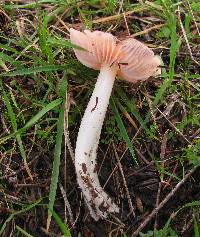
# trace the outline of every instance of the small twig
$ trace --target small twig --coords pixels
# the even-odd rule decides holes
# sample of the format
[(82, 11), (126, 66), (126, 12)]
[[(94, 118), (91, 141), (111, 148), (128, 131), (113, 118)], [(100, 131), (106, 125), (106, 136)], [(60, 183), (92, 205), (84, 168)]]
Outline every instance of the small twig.
[(124, 156), (120, 157), (119, 161), (115, 166), (112, 170), (112, 171), (108, 178), (103, 186), (103, 190), (105, 188), (108, 183), (108, 182), (118, 167), (119, 166), (119, 162), (120, 162), (121, 162), (121, 161), (123, 157)]
[[(61, 23), (63, 26), (67, 31), (68, 32), (70, 32), (70, 29), (62, 19), (58, 16), (56, 18), (58, 19), (59, 23)], [(65, 34), (67, 34), (66, 32)], [(69, 34), (68, 33), (68, 35), (69, 35)]]
[[(164, 185), (163, 190), (169, 185), (171, 181), (173, 176), (170, 176), (168, 180), (166, 182), (165, 187)], [(175, 174), (175, 172), (178, 166), (178, 162), (176, 162), (172, 172), (172, 174)]]
[(107, 155), (110, 148), (111, 143), (109, 141), (109, 143), (106, 150), (102, 160), (99, 168), (98, 175), (99, 175), (105, 160)]
[(81, 204), (83, 199), (83, 195), (81, 192), (81, 197), (79, 203), (80, 203), (76, 216), (76, 218), (72, 227), (73, 228), (78, 220), (79, 217), (81, 212)]
[(198, 23), (197, 23), (193, 13), (193, 11), (190, 4), (189, 0), (187, 0), (188, 5), (193, 18), (194, 24), (195, 22), (196, 29), (198, 33), (199, 37), (200, 35), (200, 31), (199, 30)]
[(172, 197), (177, 191), (186, 181), (197, 169), (200, 166), (196, 166), (186, 175), (185, 176), (175, 187), (163, 200), (149, 215), (141, 224), (137, 229), (131, 236), (132, 237), (137, 237), (140, 231), (149, 223), (162, 208)]
[(122, 177), (124, 185), (126, 192), (129, 205), (129, 207), (131, 211), (131, 214), (132, 212), (134, 219), (135, 217), (135, 213), (133, 205), (131, 199), (130, 192), (129, 192), (126, 180), (124, 174), (121, 163), (120, 164), (120, 160), (115, 147), (113, 143), (113, 147), (116, 159), (117, 159), (118, 164)]
[(200, 63), (193, 58), (195, 57), (193, 57), (191, 49), (189, 43), (186, 32), (185, 31), (183, 24), (181, 20), (180, 10), (178, 8), (178, 17), (181, 29), (182, 30), (183, 36), (186, 42), (186, 44), (188, 48), (189, 53), (191, 58), (196, 64), (200, 66)]
[(160, 109), (156, 107), (156, 108), (168, 122), (170, 124), (168, 125), (172, 125), (171, 126), (184, 140), (190, 145), (192, 145), (192, 143), (185, 137), (181, 131), (177, 128), (176, 127), (165, 115)]
[(130, 36), (130, 32), (129, 28), (126, 17), (125, 13), (123, 11), (123, 15), (125, 23), (127, 30), (128, 36)]
[(155, 25), (144, 30), (133, 34), (131, 35), (130, 36), (130, 37), (134, 37), (143, 35), (148, 33), (153, 30), (159, 29), (166, 25), (167, 24), (157, 24), (159, 25)]
[(145, 167), (151, 163), (151, 162), (148, 161), (145, 157), (140, 151), (140, 150), (135, 147), (135, 150), (138, 154), (141, 159), (145, 164)]
[(18, 188), (19, 187), (33, 187), (31, 188), (36, 187), (46, 187), (47, 185), (47, 183), (45, 182), (41, 183), (34, 183), (36, 184), (32, 183), (26, 183), (28, 184), (24, 183), (18, 183), (14, 186)]
[(165, 132), (161, 142), (161, 145), (160, 158), (162, 161), (164, 160), (167, 146), (167, 137), (169, 129), (168, 131), (168, 128)]
[[(158, 207), (160, 199), (160, 195), (162, 184), (163, 183), (159, 182), (158, 190), (156, 200), (156, 207)], [(155, 218), (154, 229), (154, 233), (156, 231), (157, 227), (157, 214), (159, 213), (156, 213)]]
[[(194, 218), (193, 220), (192, 216), (193, 210), (190, 210), (186, 215), (184, 218), (185, 220), (185, 222), (183, 226), (180, 234), (182, 235), (180, 236), (184, 236), (184, 232), (185, 232), (191, 228)], [(191, 215), (191, 219), (188, 220), (188, 216), (189, 218)]]
[(29, 45), (21, 51), (19, 55), (15, 58), (15, 61), (19, 60), (19, 58), (25, 54), (28, 50), (28, 49), (32, 47), (36, 47), (36, 44), (39, 40), (38, 36), (33, 42), (33, 43)]
[(59, 185), (64, 201), (66, 209), (67, 208), (69, 216), (69, 221), (70, 219), (71, 226), (74, 226), (75, 221), (74, 220), (73, 214), (68, 200), (66, 193), (61, 183), (59, 183)]
[[(64, 118), (65, 116), (64, 123), (64, 130), (65, 142), (65, 146), (66, 144), (69, 151), (71, 158), (74, 164), (75, 162), (75, 157), (73, 149), (71, 145), (70, 138), (69, 139), (68, 123), (68, 114), (70, 107), (70, 95), (67, 95), (67, 90), (66, 93), (66, 100), (65, 105)], [(66, 153), (66, 148), (65, 151)], [(66, 157), (66, 154), (65, 155)]]
[[(66, 98), (64, 106), (64, 137), (65, 141), (64, 146), (64, 182), (63, 194), (64, 194), (67, 188), (67, 152), (67, 148), (68, 148), (71, 158), (74, 164), (75, 162), (75, 156), (73, 150), (71, 146), (70, 137), (69, 139), (68, 122), (68, 114), (70, 107), (70, 95), (68, 94), (68, 90), (66, 90), (66, 94), (65, 96)], [(65, 211), (64, 209), (65, 215), (65, 221), (67, 221), (66, 212), (68, 208), (68, 210), (68, 214), (69, 212), (71, 224), (75, 223), (74, 222), (72, 217), (73, 217), (69, 210), (72, 210), (70, 209), (69, 208), (70, 206), (66, 204), (69, 204), (66, 197), (65, 207)]]
[[(100, 23), (104, 23), (110, 21), (114, 21), (122, 17), (123, 17), (123, 13), (115, 15), (102, 18), (95, 20), (94, 20), (91, 22), (97, 24)], [(131, 15), (131, 14), (139, 12), (146, 9), (145, 8), (145, 7), (142, 8), (133, 10), (125, 12), (124, 11), (125, 16)]]
[[(25, 166), (22, 166), (21, 168), (15, 171), (10, 174), (5, 175), (1, 176), (0, 175), (0, 180), (4, 179), (8, 179), (10, 177), (14, 176), (24, 170), (25, 170)], [(32, 164), (37, 158), (38, 160), (39, 155), (37, 156), (28, 163), (28, 165)]]
[(123, 10), (123, 8), (124, 0), (121, 0), (119, 4), (118, 16)]

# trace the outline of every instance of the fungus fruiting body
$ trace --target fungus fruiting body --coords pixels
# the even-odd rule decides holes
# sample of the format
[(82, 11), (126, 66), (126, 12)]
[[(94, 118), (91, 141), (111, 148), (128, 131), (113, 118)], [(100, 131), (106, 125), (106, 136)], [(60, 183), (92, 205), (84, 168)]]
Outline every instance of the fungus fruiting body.
[(119, 41), (111, 34), (98, 31), (92, 32), (88, 30), (81, 32), (70, 28), (70, 38), (72, 43), (81, 47), (86, 50), (74, 49), (76, 56), (80, 62), (86, 66), (100, 71), (95, 87), (81, 122), (76, 143), (75, 156), (75, 165), (77, 176), (77, 181), (83, 193), (86, 202), (90, 211), (91, 216), (96, 220), (107, 217), (107, 212), (115, 213), (119, 212), (119, 208), (112, 200), (100, 185), (97, 173), (96, 156), (101, 131), (113, 86), (115, 79), (117, 75), (130, 82), (134, 83), (139, 80), (143, 81), (160, 73), (160, 59), (154, 55), (153, 51), (143, 44), (134, 39), (128, 39), (123, 41)]

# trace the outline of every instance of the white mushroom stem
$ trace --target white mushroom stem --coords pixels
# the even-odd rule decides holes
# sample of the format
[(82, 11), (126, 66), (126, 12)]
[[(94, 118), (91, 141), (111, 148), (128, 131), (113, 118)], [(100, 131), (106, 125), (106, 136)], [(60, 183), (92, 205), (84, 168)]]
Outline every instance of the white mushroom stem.
[(77, 175), (77, 179), (80, 186), (82, 190), (84, 197), (89, 208), (91, 214), (93, 218), (97, 220), (100, 218), (106, 217), (106, 212), (119, 212), (118, 207), (113, 203), (111, 199), (104, 191), (100, 185), (99, 180), (97, 175), (96, 158), (96, 152), (98, 145), (101, 131), (107, 108), (109, 103), (109, 99), (111, 94), (117, 70), (116, 66), (111, 67), (107, 65), (108, 66), (102, 66), (93, 92), (81, 122), (76, 145), (75, 156), (75, 166)]

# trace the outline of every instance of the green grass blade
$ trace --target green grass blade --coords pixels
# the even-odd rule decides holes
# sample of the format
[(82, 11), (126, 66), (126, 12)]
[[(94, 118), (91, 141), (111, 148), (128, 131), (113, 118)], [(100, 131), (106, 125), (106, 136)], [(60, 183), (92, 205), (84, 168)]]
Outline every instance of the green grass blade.
[(21, 226), (16, 225), (16, 229), (22, 234), (24, 235), (22, 236), (30, 237), (34, 237), (25, 231), (25, 230), (20, 227)]
[[(177, 21), (175, 16), (175, 12), (170, 9), (170, 6), (167, 5), (166, 2), (170, 2), (170, 0), (168, 1), (164, 1), (162, 0), (163, 8), (166, 14), (167, 22), (167, 24), (171, 32), (170, 36), (170, 59), (169, 70), (169, 74), (167, 75), (165, 71), (162, 74), (165, 79), (163, 84), (162, 85), (158, 90), (152, 104), (155, 106), (161, 101), (165, 93), (170, 86), (173, 80), (174, 76), (174, 69), (175, 65), (176, 57), (180, 44), (180, 42), (177, 33), (177, 29), (176, 24), (177, 26)], [(149, 120), (151, 116), (151, 115), (150, 111), (146, 116), (145, 121), (146, 124)], [(167, 77), (168, 75), (168, 79)]]
[(199, 208), (200, 206), (200, 200), (196, 200), (198, 201), (194, 201), (186, 204), (180, 208), (179, 209), (176, 213), (177, 216), (177, 213), (181, 211), (186, 208), (191, 207), (192, 208), (196, 207)]
[(54, 218), (56, 222), (60, 228), (60, 229), (65, 237), (72, 237), (72, 236), (68, 227), (64, 224), (62, 220), (56, 212), (50, 209), (49, 210)]
[[(54, 60), (52, 48), (47, 42), (47, 39), (49, 36), (48, 24), (47, 19), (46, 13), (43, 12), (42, 16), (40, 16), (40, 22), (38, 30), (39, 38), (39, 42), (40, 48), (44, 56), (45, 55), (46, 55), (48, 64), (52, 65), (54, 64)], [(51, 77), (51, 74), (48, 75)]]
[(49, 13), (47, 17), (47, 21), (49, 24), (52, 20), (53, 22), (57, 17), (57, 16), (61, 15), (65, 10), (66, 12), (67, 4), (66, 6), (67, 2), (67, 0), (65, 4), (60, 6), (61, 7), (58, 7), (50, 13)]
[(185, 204), (181, 209), (189, 207), (195, 207), (199, 206), (200, 208), (200, 200), (196, 201), (195, 201)]
[(133, 98), (130, 100), (125, 93), (121, 88), (118, 88), (117, 92), (119, 96), (120, 96), (124, 103), (126, 105), (130, 112), (137, 120), (140, 124), (141, 127), (145, 130), (147, 134), (151, 134), (153, 136), (151, 132), (147, 127), (139, 112), (137, 111), (134, 99)]
[(17, 67), (22, 67), (22, 64), (14, 59), (14, 58), (8, 55), (1, 52), (0, 53), (0, 59), (1, 59), (6, 62), (8, 62), (12, 64)]
[(63, 99), (57, 99), (55, 100), (50, 103), (39, 112), (32, 118), (27, 122), (25, 126), (21, 129), (19, 130), (25, 130), (37, 123), (38, 120), (42, 117), (48, 112), (62, 103)]
[(47, 65), (43, 66), (33, 67), (21, 69), (11, 72), (5, 73), (0, 74), (0, 76), (10, 76), (8, 77), (18, 76), (29, 75), (35, 73), (44, 72), (48, 72), (60, 70), (65, 70), (67, 66), (68, 65)]
[(47, 43), (51, 44), (53, 46), (67, 48), (73, 48), (81, 50), (86, 51), (85, 49), (77, 45), (71, 43), (70, 41), (61, 39), (53, 38), (54, 37), (49, 37), (47, 41)]
[(3, 88), (2, 86), (3, 95), (2, 98), (6, 106), (8, 114), (12, 127), (15, 133), (17, 129), (17, 124), (15, 114), (12, 108), (9, 98), (6, 93), (6, 92)]
[[(61, 147), (63, 134), (64, 126), (64, 110), (62, 107), (59, 114), (59, 118), (57, 124), (57, 131), (55, 148), (54, 155), (53, 169), (52, 172), (50, 188), (49, 197), (49, 209), (52, 210), (53, 210), (56, 194), (58, 180), (59, 174), (60, 159), (61, 151)], [(52, 213), (49, 211), (48, 210), (47, 226), (47, 230), (48, 230), (50, 225)]]
[(0, 48), (10, 52), (12, 52), (18, 55), (19, 54), (19, 50), (18, 52), (17, 50), (13, 48), (8, 46), (9, 45), (1, 44), (0, 42)]
[[(6, 93), (1, 83), (3, 93), (3, 97), (2, 97), (7, 109), (8, 115), (11, 122), (12, 127), (15, 133), (17, 132), (17, 122), (16, 117), (10, 102), (9, 98)], [(27, 159), (25, 150), (23, 144), (20, 134), (18, 134), (17, 133), (16, 138), (19, 148), (22, 159), (23, 157), (24, 162), (27, 172), (32, 180), (32, 176), (27, 164)]]
[(23, 209), (19, 211), (14, 211), (5, 221), (1, 226), (0, 229), (0, 235), (1, 237), (6, 227), (7, 223), (8, 223), (16, 216), (24, 213), (28, 211), (38, 205), (43, 199), (42, 198), (33, 203), (28, 205), (28, 206)]
[(0, 139), (0, 144), (4, 143), (4, 142), (13, 137), (18, 135), (19, 134), (20, 134), (38, 122), (39, 119), (41, 118), (48, 112), (57, 106), (62, 103), (63, 100), (61, 99), (57, 99), (55, 100), (50, 103), (40, 111), (26, 123), (24, 127), (9, 135), (5, 137)]
[(117, 108), (116, 105), (115, 101), (113, 97), (111, 97), (110, 104), (111, 108), (115, 115), (115, 118), (117, 122), (118, 126), (120, 130), (120, 133), (122, 137), (126, 143), (133, 158), (134, 162), (138, 165), (138, 162), (136, 158), (133, 145), (128, 135), (122, 120)]
[(194, 237), (200, 237), (199, 227), (197, 221), (195, 217), (194, 218)]

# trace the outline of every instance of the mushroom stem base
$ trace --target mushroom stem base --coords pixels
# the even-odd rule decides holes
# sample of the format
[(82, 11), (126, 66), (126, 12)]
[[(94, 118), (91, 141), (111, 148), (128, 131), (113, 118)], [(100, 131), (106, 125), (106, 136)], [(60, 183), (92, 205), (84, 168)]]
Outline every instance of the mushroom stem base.
[(82, 190), (84, 197), (90, 211), (91, 216), (96, 220), (100, 218), (106, 218), (108, 212), (119, 212), (119, 208), (113, 203), (112, 199), (108, 196), (100, 185), (97, 173), (96, 157), (96, 153), (98, 146), (101, 131), (106, 112), (108, 106), (111, 93), (116, 74), (116, 68), (108, 66), (102, 67), (95, 86), (94, 90), (82, 119), (79, 131), (76, 145), (75, 156), (75, 164), (77, 175), (77, 180), (79, 185)]

